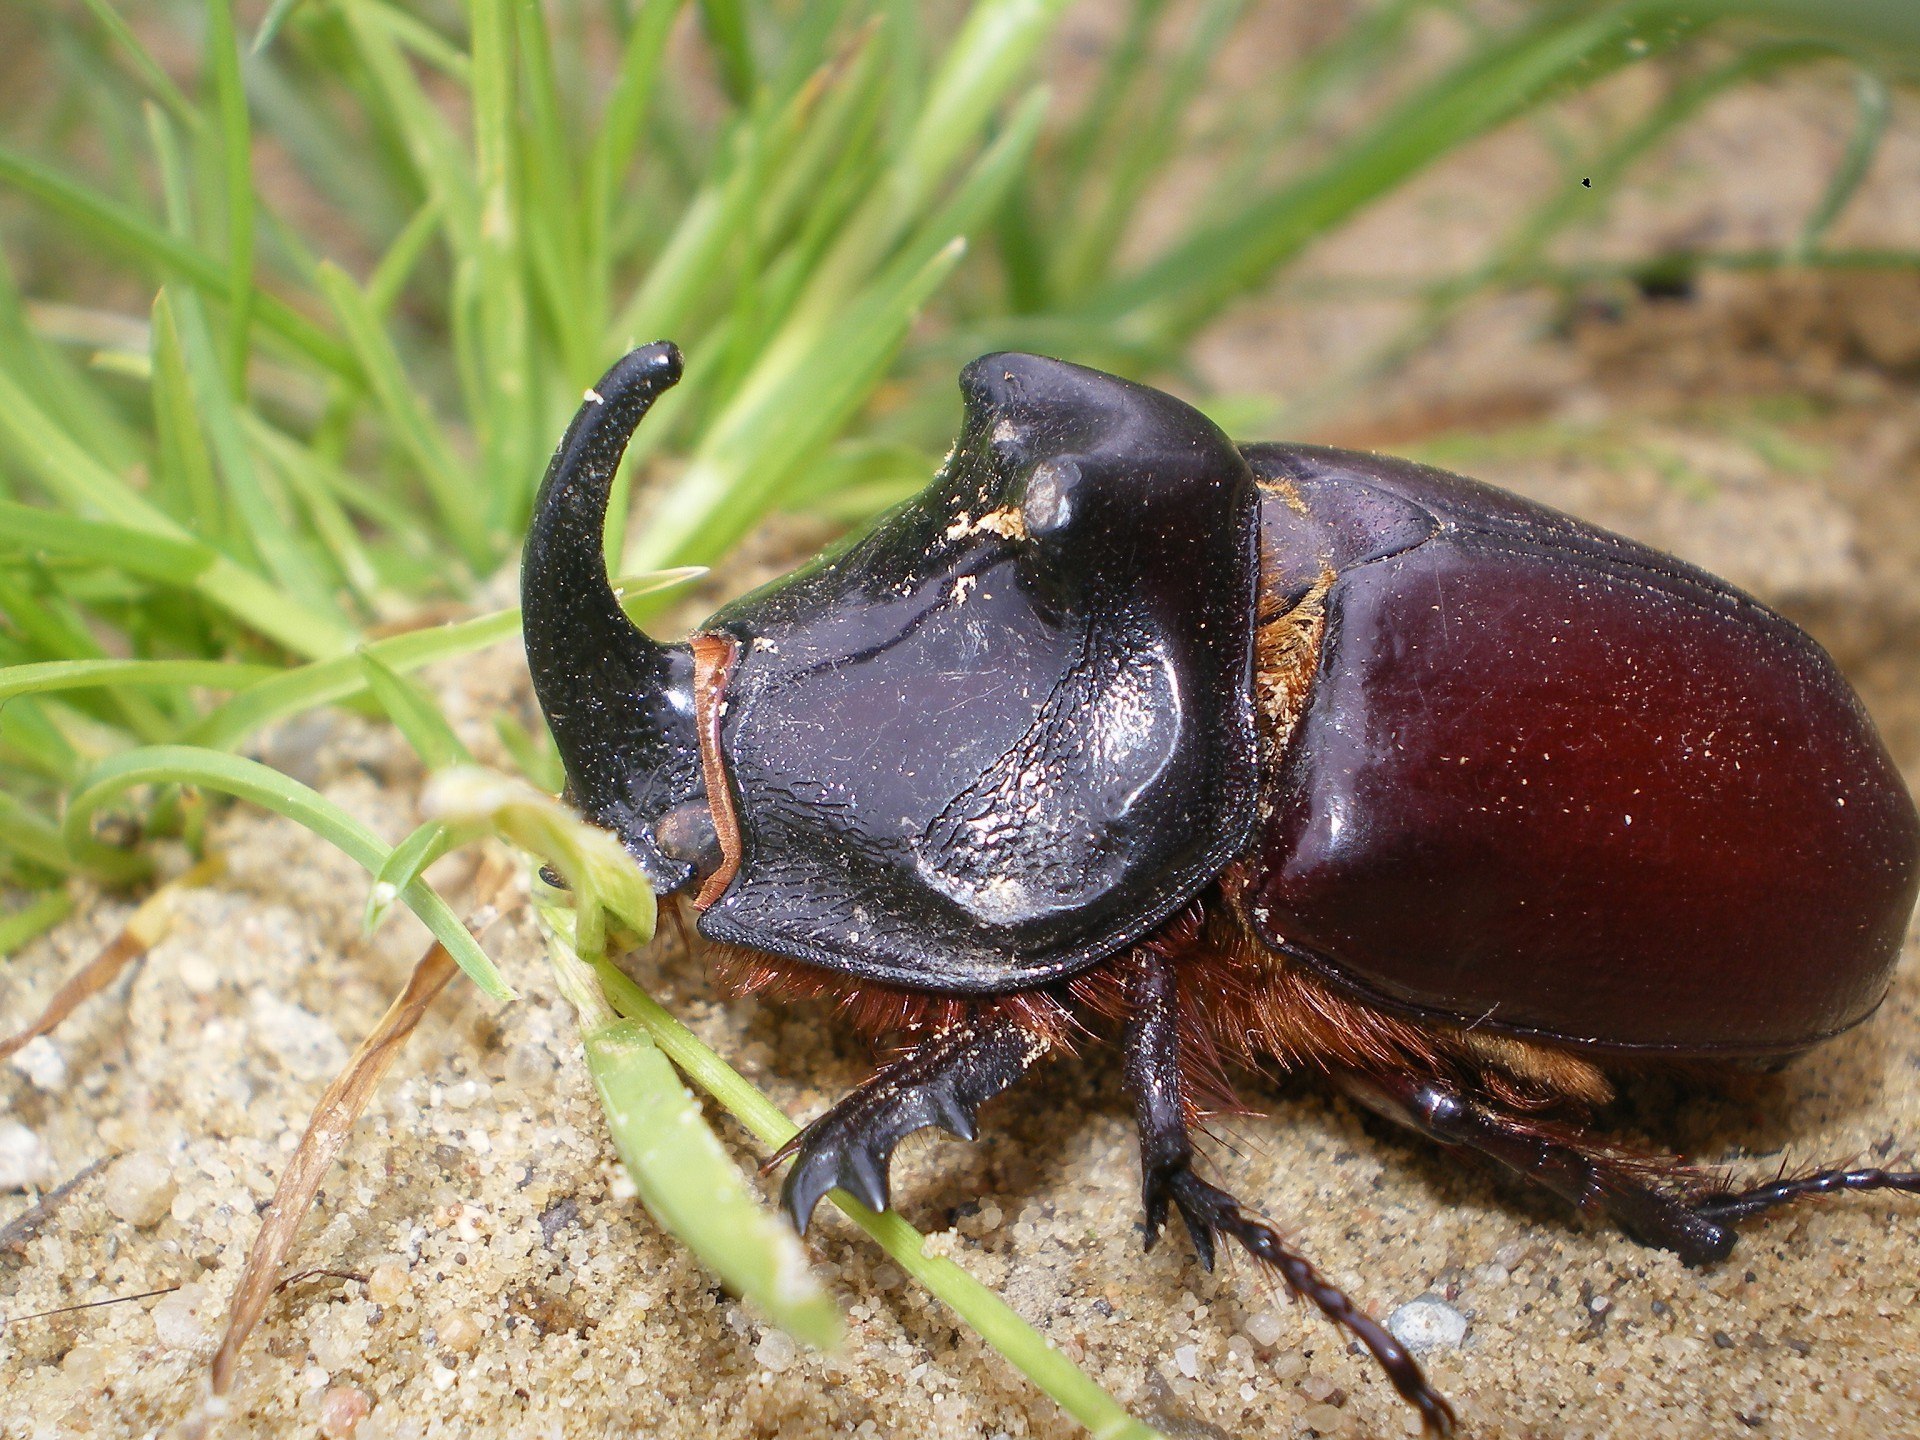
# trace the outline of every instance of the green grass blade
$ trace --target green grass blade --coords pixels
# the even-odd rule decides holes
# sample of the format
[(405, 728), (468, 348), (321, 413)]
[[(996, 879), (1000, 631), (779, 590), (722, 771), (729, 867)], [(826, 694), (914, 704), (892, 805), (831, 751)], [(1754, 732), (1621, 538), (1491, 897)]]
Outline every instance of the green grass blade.
[(226, 513), (195, 408), (190, 377), (168, 287), (162, 287), (153, 304), (150, 340), (151, 349), (150, 396), (156, 431), (156, 494), (170, 500), (169, 511), (200, 536), (219, 536), (226, 532)]
[(429, 867), (458, 845), (476, 837), (438, 820), (421, 824), (396, 846), (374, 876), (363, 916), (363, 933), (370, 935), (379, 928), (395, 903), (410, 884), (421, 878)]
[[(655, 89), (665, 47), (684, 0), (644, 0), (641, 11), (628, 35), (617, 75), (588, 155), (582, 197), (583, 251), (586, 273), (582, 302), (590, 316), (605, 316), (612, 291), (612, 261), (611, 234), (615, 201), (622, 179), (631, 166)], [(586, 384), (592, 376), (575, 376), (577, 383)]]
[(1611, 70), (1677, 42), (1686, 27), (1646, 4), (1552, 11), (1517, 32), (1486, 44), (1433, 83), (1419, 89), (1302, 177), (1185, 240), (1137, 273), (1114, 282), (1088, 301), (1088, 311), (1139, 339), (1176, 340), (1190, 335), (1236, 297), (1366, 205), (1443, 156), (1535, 103), (1555, 87), (1576, 80), (1588, 83)]
[[(926, 1254), (926, 1238), (895, 1212), (876, 1215), (838, 1191), (828, 1198), (883, 1248), (900, 1267), (946, 1305), (1086, 1429), (1103, 1440), (1155, 1440), (1159, 1433), (1131, 1417), (1116, 1401), (998, 1297), (951, 1260)], [(769, 1151), (783, 1145), (799, 1130), (792, 1120), (610, 961), (595, 962), (596, 974), (618, 1013), (639, 1021), (676, 1066), (739, 1120)]]
[[(223, 297), (228, 293), (229, 277), (225, 267), (194, 245), (167, 232), (133, 210), (35, 160), (0, 145), (0, 180), (68, 219), (82, 234), (105, 247), (128, 255), (167, 275), (175, 275), (207, 294)], [(349, 350), (319, 326), (272, 295), (258, 295), (254, 311), (263, 326), (305, 357), (351, 381), (359, 378)]]
[(1802, 255), (1811, 255), (1819, 246), (1829, 228), (1850, 203), (1871, 168), (1886, 133), (1892, 113), (1890, 88), (1883, 78), (1865, 69), (1855, 74), (1857, 121), (1845, 154), (1820, 199), (1804, 224), (1795, 246)]
[(0, 957), (8, 956), (50, 929), (71, 913), (75, 905), (74, 897), (67, 888), (50, 890), (23, 906), (0, 917)]
[[(359, 57), (405, 147), (415, 178), (427, 195), (437, 200), (446, 219), (447, 236), (457, 259), (470, 259), (479, 239), (478, 187), (472, 158), (457, 139), (442, 109), (434, 104), (411, 69), (400, 46), (425, 28), (402, 12), (369, 0), (346, 0), (341, 9)], [(464, 86), (471, 83), (470, 68), (462, 56), (460, 78)]]
[[(282, 674), (238, 694), (187, 730), (183, 740), (221, 750), (237, 743), (266, 723), (319, 706), (337, 702), (364, 692), (367, 678), (359, 653), (317, 662)], [(518, 608), (367, 643), (362, 650), (402, 673), (435, 661), (472, 653), (517, 634), (520, 620)]]
[[(343, 852), (373, 875), (378, 873), (391, 851), (368, 828), (315, 790), (260, 763), (212, 750), (188, 746), (156, 746), (132, 750), (101, 763), (72, 798), (60, 834), (70, 849), (86, 834), (93, 815), (124, 792), (141, 785), (188, 785), (237, 796), (294, 820)], [(485, 994), (498, 1001), (513, 998), (513, 992), (452, 910), (424, 881), (415, 880), (400, 896)]]
[(436, 772), (422, 797), (422, 810), (430, 817), (457, 826), (489, 828), (527, 853), (548, 861), (566, 878), (573, 897), (571, 941), (583, 954), (603, 954), (610, 916), (643, 943), (652, 937), (658, 916), (653, 892), (619, 839), (610, 831), (586, 823), (570, 807), (512, 777), (479, 767), (463, 766)]
[(289, 499), (272, 481), (272, 472), (257, 467), (245, 441), (229, 377), (223, 375), (199, 297), (189, 294), (181, 296), (176, 321), (196, 414), (211, 447), (223, 484), (224, 510), (238, 521), (240, 545), (230, 547), (242, 555), (258, 556), (263, 568), (282, 588), (290, 601), (329, 618), (342, 632), (351, 628), (335, 602), (333, 588), (322, 576), (296, 527)]
[(539, 736), (533, 735), (510, 714), (502, 712), (495, 715), (493, 722), (496, 734), (512, 761), (523, 777), (544, 793), (557, 795), (563, 790), (566, 780), (563, 763), (551, 734), (544, 725), (539, 726)]
[(489, 568), (495, 555), (474, 502), (471, 485), (419, 390), (410, 381), (372, 305), (349, 276), (329, 261), (321, 266), (319, 281), (358, 361), (368, 377), (379, 406), (419, 473), (449, 534), (454, 538), (469, 568), (479, 574)]
[(964, 254), (964, 243), (956, 239), (889, 291), (874, 294), (847, 317), (844, 325), (770, 385), (746, 387), (741, 399), (717, 419), (678, 483), (662, 498), (651, 525), (638, 542), (631, 568), (649, 569), (705, 561), (722, 553), (743, 535), (761, 508), (771, 501), (789, 470), (830, 437), (864, 398), (890, 360), (922, 305), (947, 278)]
[(184, 588), (195, 586), (221, 558), (209, 547), (196, 540), (135, 527), (83, 519), (9, 501), (0, 501), (0, 550), (26, 546), (74, 559), (119, 568), (130, 573)]
[(0, 790), (0, 853), (10, 854), (32, 866), (61, 875), (85, 875), (109, 885), (123, 885), (144, 878), (152, 869), (150, 858), (140, 853), (108, 846), (94, 839), (83, 826), (60, 829), (29, 809), (15, 797)]
[(752, 26), (744, 0), (699, 0), (699, 7), (706, 32), (719, 63), (721, 78), (729, 97), (737, 104), (744, 104), (754, 93), (758, 69), (752, 47)]
[(153, 98), (166, 107), (182, 125), (198, 129), (203, 122), (200, 113), (179, 89), (122, 17), (108, 0), (83, 0), (87, 8), (117, 48), (121, 51)]
[(473, 757), (436, 705), (413, 683), (378, 658), (369, 647), (363, 646), (358, 653), (369, 691), (430, 771), (460, 764), (472, 764)]
[(576, 1009), (590, 1074), (601, 1100), (617, 1151), (648, 1212), (730, 1287), (795, 1336), (821, 1349), (835, 1346), (843, 1334), (840, 1310), (816, 1280), (798, 1236), (758, 1198), (709, 1126), (696, 1099), (640, 1022), (615, 1016), (593, 972), (573, 947), (572, 913), (541, 903), (538, 908), (557, 985)]
[[(236, 744), (265, 724), (324, 704), (336, 703), (364, 692), (367, 679), (360, 655), (369, 655), (401, 675), (434, 662), (473, 653), (519, 633), (521, 612), (515, 607), (444, 625), (429, 627), (365, 643), (359, 653), (320, 661), (285, 672), (242, 691), (199, 721), (180, 738), (187, 742), (220, 750)], [(631, 614), (637, 601), (658, 595), (707, 573), (697, 566), (623, 578), (615, 586)]]
[(253, 269), (255, 248), (254, 191), (251, 169), (252, 136), (241, 69), (241, 52), (232, 12), (232, 0), (207, 0), (207, 41), (213, 78), (226, 212), (228, 336), (227, 367), (232, 394), (244, 397), (247, 383), (248, 339), (254, 301)]
[(22, 695), (125, 686), (146, 687), (198, 687), (214, 689), (241, 690), (284, 673), (276, 667), (230, 661), (115, 659), (105, 658), (56, 661), (0, 666), (0, 703)]

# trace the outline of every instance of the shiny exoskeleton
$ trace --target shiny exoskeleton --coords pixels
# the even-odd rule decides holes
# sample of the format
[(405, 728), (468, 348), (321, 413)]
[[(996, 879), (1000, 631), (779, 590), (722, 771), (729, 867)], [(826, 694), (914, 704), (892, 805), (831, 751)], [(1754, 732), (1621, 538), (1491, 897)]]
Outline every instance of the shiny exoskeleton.
[(903, 1040), (901, 1055), (797, 1137), (783, 1199), (800, 1228), (831, 1187), (885, 1209), (893, 1146), (929, 1124), (970, 1139), (978, 1109), (1087, 1025), (1118, 1033), (1141, 1131), (1147, 1244), (1177, 1207), (1204, 1265), (1228, 1234), (1364, 1344), (1434, 1429), (1452, 1414), (1403, 1349), (1257, 1216), (1195, 1174), (1189, 1128), (1203, 1097), (1227, 1092), (1219, 1058), (1317, 1067), (1362, 1103), (1447, 1145), (1478, 1151), (1696, 1265), (1725, 1257), (1735, 1221), (1808, 1194), (1920, 1186), (1916, 1174), (1831, 1170), (1738, 1192), (1668, 1158), (1630, 1154), (1592, 1137), (1582, 1118), (1612, 1096), (1608, 1071), (1645, 1059), (1744, 1060), (1787, 1057), (1861, 1021), (1883, 997), (1920, 881), (1920, 817), (1859, 700), (1815, 641), (1754, 599), (1681, 561), (1486, 485), (1402, 461), (1306, 446), (1234, 444), (1200, 413), (1164, 393), (1052, 359), (990, 354), (964, 371), (965, 429), (940, 476), (856, 540), (728, 606), (678, 646), (654, 643), (619, 610), (600, 556), (608, 487), (634, 425), (679, 374), (678, 352), (662, 343), (629, 354), (588, 395), (542, 487), (524, 563), (526, 645), (535, 682), (581, 810), (619, 835), (659, 892), (687, 891), (737, 990), (835, 997), (862, 1028)]

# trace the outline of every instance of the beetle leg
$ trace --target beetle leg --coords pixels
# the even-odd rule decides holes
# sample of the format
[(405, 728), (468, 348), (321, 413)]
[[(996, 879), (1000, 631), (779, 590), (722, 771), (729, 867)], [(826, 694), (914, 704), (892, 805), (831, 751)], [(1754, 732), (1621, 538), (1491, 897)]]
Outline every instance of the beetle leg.
[(1500, 1112), (1437, 1080), (1411, 1073), (1342, 1074), (1343, 1088), (1368, 1107), (1442, 1144), (1474, 1150), (1569, 1201), (1584, 1212), (1604, 1210), (1635, 1240), (1676, 1253), (1690, 1267), (1724, 1259), (1737, 1237), (1710, 1208), (1690, 1205), (1685, 1197), (1664, 1192), (1653, 1183), (1656, 1176), (1683, 1168), (1673, 1162), (1611, 1150), (1586, 1140), (1579, 1132)]
[(1022, 1027), (1010, 1013), (977, 1010), (961, 1022), (933, 1034), (903, 1058), (884, 1067), (789, 1140), (767, 1163), (798, 1156), (783, 1186), (782, 1205), (796, 1229), (805, 1234), (812, 1211), (830, 1189), (840, 1188), (875, 1212), (889, 1209), (889, 1162), (896, 1145), (906, 1134), (935, 1125), (964, 1140), (975, 1139), (978, 1107), (1011, 1086), (1051, 1049), (1050, 1041)]
[(1451, 1435), (1456, 1418), (1449, 1404), (1427, 1381), (1419, 1365), (1393, 1335), (1317, 1271), (1313, 1264), (1286, 1242), (1271, 1224), (1195, 1173), (1178, 1053), (1178, 1015), (1173, 963), (1164, 955), (1142, 950), (1128, 979), (1129, 1013), (1124, 1036), (1124, 1074), (1135, 1105), (1142, 1150), (1143, 1196), (1146, 1212), (1146, 1248), (1152, 1249), (1171, 1204), (1178, 1208), (1203, 1268), (1213, 1269), (1216, 1231), (1234, 1238), (1257, 1260), (1277, 1271), (1291, 1293), (1312, 1303), (1322, 1314), (1356, 1338), (1370, 1352), (1401, 1396), (1418, 1410), (1428, 1433)]
[(1859, 1192), (1885, 1189), (1920, 1194), (1920, 1173), (1869, 1169), (1853, 1170), (1831, 1169), (1741, 1190), (1716, 1191), (1694, 1199), (1689, 1206), (1693, 1213), (1711, 1221), (1731, 1222), (1749, 1218), (1803, 1198), (1846, 1191)]

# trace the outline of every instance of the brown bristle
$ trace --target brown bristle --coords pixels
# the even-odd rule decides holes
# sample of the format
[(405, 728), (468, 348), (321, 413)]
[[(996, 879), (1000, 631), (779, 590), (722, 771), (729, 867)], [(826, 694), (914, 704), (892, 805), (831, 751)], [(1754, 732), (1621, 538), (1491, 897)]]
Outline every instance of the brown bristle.
[(907, 1039), (951, 1027), (966, 1015), (987, 1011), (1011, 1014), (1023, 1029), (1070, 1055), (1081, 1029), (1068, 1007), (1048, 991), (1026, 991), (979, 1000), (909, 990), (836, 973), (766, 953), (713, 945), (709, 951), (717, 984), (734, 997), (763, 996), (782, 1002), (819, 1000), (830, 1003), (856, 1032), (873, 1041), (892, 1036)]
[[(1191, 1120), (1243, 1111), (1228, 1068), (1419, 1074), (1468, 1089), (1511, 1111), (1539, 1111), (1570, 1102), (1578, 1107), (1604, 1103), (1613, 1093), (1605, 1075), (1583, 1059), (1519, 1039), (1397, 1016), (1351, 997), (1264, 943), (1245, 921), (1236, 900), (1248, 877), (1232, 870), (1219, 885), (1181, 910), (1140, 946), (1174, 962), (1179, 1008), (1181, 1071)], [(731, 996), (828, 1002), (856, 1032), (873, 1041), (905, 1045), (983, 1011), (1006, 1013), (1050, 1048), (1070, 1054), (1095, 1030), (1113, 1033), (1126, 1021), (1128, 980), (1137, 950), (1125, 952), (1056, 986), (981, 999), (942, 995), (873, 982), (758, 951), (711, 945), (709, 955), (718, 985)]]

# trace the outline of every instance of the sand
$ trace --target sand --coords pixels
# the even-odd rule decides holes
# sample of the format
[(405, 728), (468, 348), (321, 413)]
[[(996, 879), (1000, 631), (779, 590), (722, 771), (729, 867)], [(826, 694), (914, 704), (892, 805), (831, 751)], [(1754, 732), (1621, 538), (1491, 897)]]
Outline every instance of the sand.
[[(401, 984), (423, 936), (405, 916), (363, 941), (364, 875), (292, 824), (234, 807), (213, 828), (230, 873), (184, 900), (178, 924), (134, 975), (0, 1074), (0, 1180), (0, 1225), (20, 1217), (49, 1186), (107, 1160), (0, 1259), (0, 1437), (48, 1436), (1070, 1436), (1076, 1427), (836, 1217), (822, 1211), (811, 1248), (851, 1321), (839, 1354), (807, 1354), (716, 1287), (639, 1209), (617, 1168), (577, 1054), (572, 1016), (547, 983), (528, 916), (510, 914), (482, 938), (523, 996), (497, 1007), (456, 981), (375, 1098), (301, 1234), (294, 1280), (272, 1302), (224, 1415), (206, 1407), (206, 1367), (259, 1211), (322, 1086)], [(1267, 1212), (1378, 1316), (1415, 1303), (1438, 1342), (1426, 1364), (1473, 1436), (1911, 1435), (1920, 1429), (1920, 1198), (1879, 1196), (1812, 1205), (1753, 1226), (1728, 1264), (1700, 1273), (1379, 1125), (1309, 1081), (1249, 1082), (1251, 1114), (1222, 1121), (1208, 1155), (1214, 1177)], [(1339, 439), (1430, 435), (1434, 411), (1517, 394), (1559, 428), (1521, 448), (1463, 444), (1457, 463), (1720, 568), (1813, 627), (1859, 683), (1912, 778), (1920, 768), (1920, 412), (1897, 344), (1874, 328), (1915, 297), (1729, 279), (1682, 306), (1648, 305), (1547, 330), (1527, 305), (1500, 307), (1345, 420)], [(1204, 1275), (1180, 1238), (1141, 1254), (1134, 1145), (1112, 1055), (1052, 1067), (988, 1111), (978, 1144), (922, 1137), (902, 1148), (894, 1196), (905, 1213), (1141, 1416), (1172, 1437), (1408, 1434), (1411, 1417), (1367, 1361), (1241, 1262)], [(1871, 1022), (1772, 1078), (1717, 1090), (1653, 1081), (1629, 1090), (1621, 1132), (1766, 1176), (1784, 1162), (1910, 1163), (1920, 1134), (1920, 943), (1911, 937), (1890, 998)], [(817, 1008), (724, 1002), (670, 937), (628, 967), (795, 1116), (810, 1117), (863, 1075), (869, 1058)], [(283, 726), (259, 749), (395, 840), (414, 824), (419, 772), (389, 737), (347, 716)], [(128, 900), (104, 896), (0, 970), (0, 1024), (18, 1025), (126, 919)], [(1298, 312), (1254, 309), (1204, 352), (1246, 391), (1280, 393), (1300, 349)], [(506, 647), (435, 679), (479, 747), (495, 708), (530, 713), (519, 657)], [(1811, 401), (1777, 416), (1714, 399), (1785, 390)], [(1845, 109), (1802, 94), (1785, 112), (1844, 132)], [(178, 1286), (169, 1293), (36, 1320), (15, 1317)], [(722, 1118), (743, 1164), (760, 1157)]]

